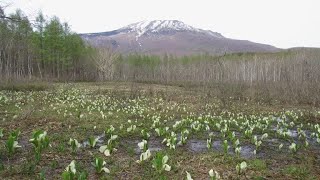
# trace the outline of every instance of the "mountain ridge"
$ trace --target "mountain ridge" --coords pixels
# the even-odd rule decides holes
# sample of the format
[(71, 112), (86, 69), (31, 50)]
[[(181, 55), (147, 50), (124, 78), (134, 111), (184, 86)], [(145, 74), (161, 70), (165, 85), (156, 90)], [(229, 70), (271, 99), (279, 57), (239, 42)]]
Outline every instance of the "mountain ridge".
[(184, 55), (204, 53), (217, 54), (223, 53), (244, 52), (270, 52), (279, 51), (279, 49), (273, 46), (264, 44), (256, 43), (245, 40), (237, 40), (224, 37), (222, 34), (209, 30), (205, 30), (191, 26), (177, 20), (154, 20), (150, 21), (144, 21), (136, 22), (115, 30), (97, 33), (90, 33), (80, 34), (80, 36), (94, 46), (99, 47), (103, 47), (108, 46), (122, 53), (134, 53), (136, 52), (150, 54), (162, 54), (167, 53), (179, 55)]

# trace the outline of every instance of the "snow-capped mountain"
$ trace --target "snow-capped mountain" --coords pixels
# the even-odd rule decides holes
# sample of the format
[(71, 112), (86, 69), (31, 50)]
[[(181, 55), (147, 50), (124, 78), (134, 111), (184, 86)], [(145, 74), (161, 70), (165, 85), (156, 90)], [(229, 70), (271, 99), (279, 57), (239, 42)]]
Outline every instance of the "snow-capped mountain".
[(221, 34), (214, 32), (195, 28), (180, 21), (176, 20), (155, 20), (151, 21), (143, 21), (132, 24), (129, 25), (119, 29), (120, 31), (127, 32), (134, 32), (138, 35), (136, 36), (139, 37), (143, 35), (148, 35), (160, 33), (181, 32), (185, 31), (186, 32), (202, 33), (210, 35), (219, 38), (224, 38)]
[(81, 34), (82, 37), (94, 46), (106, 46), (111, 47), (123, 53), (133, 53), (135, 52), (151, 54), (161, 54), (168, 53), (178, 55), (182, 55), (204, 53), (211, 53), (242, 52), (264, 52), (277, 51), (278, 49), (273, 46), (255, 43), (249, 41), (229, 39), (219, 33), (209, 30), (205, 30), (193, 27), (177, 20), (154, 20), (152, 21), (143, 21), (131, 24), (116, 30), (98, 33)]

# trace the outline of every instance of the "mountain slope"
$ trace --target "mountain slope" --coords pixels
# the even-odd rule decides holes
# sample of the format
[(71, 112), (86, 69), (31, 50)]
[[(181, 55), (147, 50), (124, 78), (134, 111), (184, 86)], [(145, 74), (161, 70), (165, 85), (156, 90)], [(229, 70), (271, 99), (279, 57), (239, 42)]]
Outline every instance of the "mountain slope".
[(185, 55), (203, 53), (213, 53), (217, 54), (235, 52), (270, 52), (277, 51), (280, 49), (269, 45), (261, 44), (243, 40), (236, 40), (227, 38), (216, 32), (195, 28), (180, 21), (174, 20), (156, 20), (152, 21), (144, 21), (132, 24), (116, 30), (106, 32), (82, 34), (80, 35), (91, 44), (95, 46), (102, 47), (108, 46), (123, 53), (132, 53), (136, 52), (150, 54), (162, 54), (166, 53), (180, 55)]

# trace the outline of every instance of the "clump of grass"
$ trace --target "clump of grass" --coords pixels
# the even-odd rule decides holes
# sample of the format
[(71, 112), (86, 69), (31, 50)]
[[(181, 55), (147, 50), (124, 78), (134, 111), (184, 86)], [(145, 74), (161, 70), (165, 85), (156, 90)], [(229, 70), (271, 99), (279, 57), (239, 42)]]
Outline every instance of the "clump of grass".
[(256, 170), (261, 171), (263, 171), (267, 169), (267, 165), (265, 161), (263, 160), (258, 159), (254, 159), (251, 163), (251, 167)]
[(286, 174), (288, 174), (292, 176), (296, 177), (300, 179), (307, 179), (305, 178), (310, 177), (310, 171), (307, 167), (299, 166), (291, 165), (286, 168), (285, 168), (283, 172)]

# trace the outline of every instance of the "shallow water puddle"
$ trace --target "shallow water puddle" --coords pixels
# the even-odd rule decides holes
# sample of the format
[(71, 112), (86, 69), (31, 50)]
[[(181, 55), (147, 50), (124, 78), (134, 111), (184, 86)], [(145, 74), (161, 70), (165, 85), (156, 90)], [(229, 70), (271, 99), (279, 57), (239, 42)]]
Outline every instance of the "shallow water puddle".
[[(188, 150), (199, 153), (204, 152), (208, 152), (206, 141), (207, 140), (200, 140), (190, 139), (192, 140), (188, 140), (187, 145)], [(252, 145), (244, 145), (242, 146), (241, 147), (240, 156), (247, 159), (252, 158), (256, 155), (253, 154), (253, 152), (255, 149), (256, 148)], [(223, 153), (222, 141), (214, 141), (212, 145), (212, 150), (217, 151)], [(231, 144), (229, 144), (230, 147), (228, 151), (228, 154), (234, 155), (235, 154), (233, 148), (231, 148)], [(259, 153), (258, 154), (259, 156)]]
[[(164, 145), (161, 144), (160, 140), (154, 139), (149, 139), (148, 142), (148, 149), (152, 152), (156, 152), (161, 150), (164, 149)], [(128, 146), (132, 148), (134, 150), (135, 154), (141, 154), (142, 152), (138, 146), (138, 142), (139, 143), (142, 141), (140, 140), (132, 140), (130, 141), (125, 141), (124, 140), (123, 145)]]

